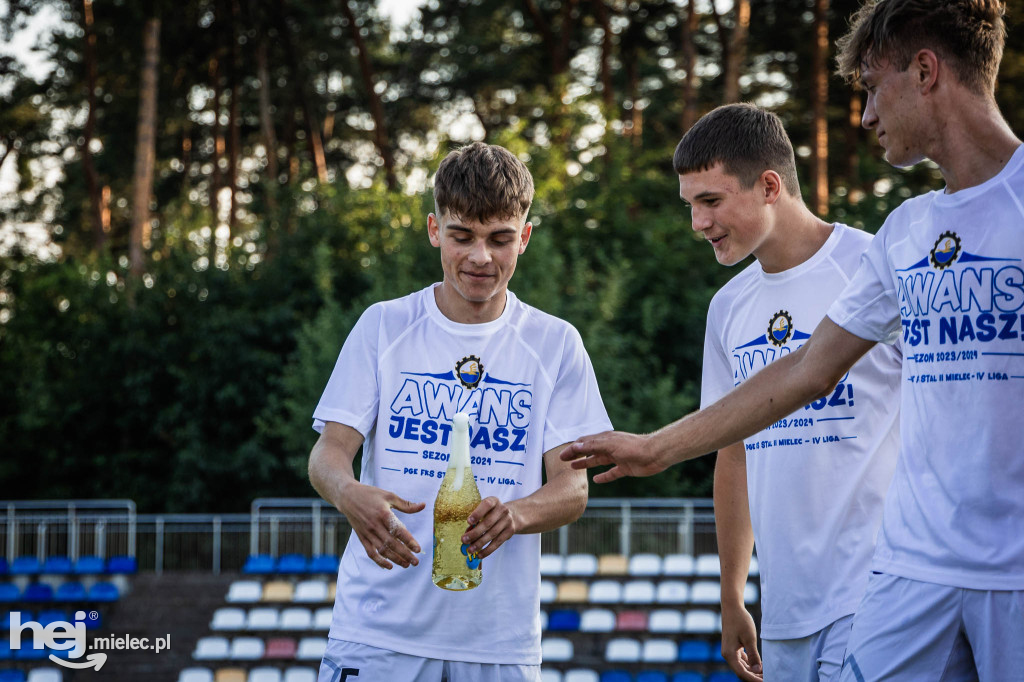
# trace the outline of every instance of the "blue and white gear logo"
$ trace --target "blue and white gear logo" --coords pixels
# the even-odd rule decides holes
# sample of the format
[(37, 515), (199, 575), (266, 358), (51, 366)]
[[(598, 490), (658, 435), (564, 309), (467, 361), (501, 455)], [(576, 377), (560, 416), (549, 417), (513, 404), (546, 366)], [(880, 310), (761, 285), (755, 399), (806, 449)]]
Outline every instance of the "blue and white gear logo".
[(783, 346), (791, 337), (793, 333), (793, 325), (791, 315), (785, 310), (780, 310), (772, 316), (768, 326), (767, 337), (772, 344), (779, 347)]
[(941, 234), (930, 252), (930, 261), (933, 267), (940, 270), (950, 266), (956, 261), (961, 251), (961, 241), (959, 237), (955, 232), (948, 231)]
[(475, 389), (479, 384), (483, 376), (484, 367), (479, 357), (474, 355), (470, 355), (459, 360), (455, 366), (455, 375), (463, 386), (468, 389)]

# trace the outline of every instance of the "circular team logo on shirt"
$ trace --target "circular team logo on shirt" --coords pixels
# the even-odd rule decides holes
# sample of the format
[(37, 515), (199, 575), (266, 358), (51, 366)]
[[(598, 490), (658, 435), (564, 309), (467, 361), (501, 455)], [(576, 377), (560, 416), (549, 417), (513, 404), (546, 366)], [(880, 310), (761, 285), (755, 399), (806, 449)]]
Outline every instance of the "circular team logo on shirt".
[(459, 360), (455, 366), (455, 374), (463, 386), (469, 389), (473, 389), (477, 387), (482, 377), (484, 368), (479, 357), (474, 355), (470, 355)]
[(930, 261), (933, 266), (940, 270), (950, 266), (955, 262), (961, 251), (961, 241), (959, 237), (955, 232), (948, 231), (941, 234), (930, 252)]
[(772, 316), (768, 326), (768, 338), (771, 343), (776, 346), (782, 346), (789, 340), (792, 335), (793, 329), (792, 319), (789, 313), (785, 310), (780, 310)]

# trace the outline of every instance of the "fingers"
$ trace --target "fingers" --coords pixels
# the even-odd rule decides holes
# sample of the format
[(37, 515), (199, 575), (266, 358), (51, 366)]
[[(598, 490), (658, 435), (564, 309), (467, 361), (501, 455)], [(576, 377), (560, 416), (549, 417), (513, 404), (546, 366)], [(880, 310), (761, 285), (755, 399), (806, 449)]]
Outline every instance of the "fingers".
[(394, 495), (392, 495), (388, 500), (389, 504), (395, 509), (404, 513), (417, 513), (425, 508), (425, 503), (421, 502), (415, 503), (408, 501)]
[(582, 459), (587, 458), (605, 451), (600, 442), (606, 433), (582, 437), (562, 450), (559, 456), (562, 461), (576, 461)]
[(468, 520), (470, 527), (463, 536), (462, 540), (469, 552), (476, 553), (482, 558), (489, 556), (515, 533), (515, 525), (512, 514), (511, 509), (495, 497), (488, 497), (482, 501), (470, 515)]
[(623, 477), (625, 474), (621, 468), (617, 465), (612, 468), (599, 474), (597, 474), (593, 477), (593, 481), (599, 484), (608, 483)]

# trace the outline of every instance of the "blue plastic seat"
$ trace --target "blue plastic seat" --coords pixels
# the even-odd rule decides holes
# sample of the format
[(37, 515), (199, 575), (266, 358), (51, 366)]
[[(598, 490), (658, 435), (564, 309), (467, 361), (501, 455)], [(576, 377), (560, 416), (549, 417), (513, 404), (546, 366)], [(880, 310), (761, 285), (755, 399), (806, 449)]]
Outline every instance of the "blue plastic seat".
[(0, 583), (0, 602), (15, 602), (20, 600), (21, 593), (17, 585), (10, 583)]
[(135, 557), (127, 556), (112, 556), (107, 563), (107, 572), (111, 574), (133, 574), (137, 573), (138, 569), (137, 561)]
[(636, 678), (636, 682), (668, 682), (668, 677), (666, 673), (658, 671), (645, 671), (639, 673)]
[(2, 669), (0, 672), (0, 682), (26, 682), (26, 675), (23, 671), (16, 669)]
[(116, 601), (121, 597), (118, 589), (113, 583), (102, 581), (96, 583), (89, 588), (87, 598), (90, 601), (103, 602), (112, 602)]
[(94, 575), (103, 574), (105, 571), (105, 563), (102, 558), (94, 556), (86, 556), (78, 559), (74, 565), (74, 573), (81, 575), (85, 574)]
[(548, 626), (548, 631), (578, 631), (580, 628), (581, 615), (576, 611), (572, 610), (556, 610), (549, 613)]
[(41, 571), (41, 565), (36, 557), (25, 556), (16, 558), (10, 566), (9, 571), (10, 575), (38, 575)]
[(12, 651), (14, 660), (35, 661), (46, 659), (47, 655), (46, 647), (37, 649), (33, 647), (34, 643), (31, 633), (24, 633), (21, 642), (21, 648)]
[(67, 612), (61, 609), (48, 609), (40, 612), (38, 617), (36, 620), (44, 627), (45, 627), (55, 622), (70, 622), (71, 620)]
[(86, 618), (83, 622), (85, 625), (87, 630), (92, 630), (100, 628), (102, 623), (102, 617), (99, 611), (95, 610), (90, 610), (86, 612)]
[(280, 557), (277, 563), (277, 572), (283, 574), (303, 574), (308, 572), (308, 561), (302, 554), (287, 554)]
[(12, 652), (9, 639), (6, 637), (2, 637), (4, 638), (0, 638), (0, 660), (11, 660), (13, 657), (13, 652)]
[(30, 583), (26, 587), (22, 597), (25, 602), (48, 602), (53, 600), (54, 596), (53, 588), (49, 584), (43, 583)]
[(703, 674), (693, 671), (684, 671), (673, 674), (670, 682), (704, 682), (705, 680)]
[(55, 575), (68, 575), (73, 573), (73, 568), (71, 560), (67, 557), (61, 556), (51, 556), (46, 559), (41, 569), (41, 573)]
[(9, 571), (9, 566), (6, 557), (0, 557), (0, 575), (6, 575)]
[(686, 640), (680, 643), (678, 660), (681, 662), (696, 662), (700, 663), (712, 661), (711, 643), (701, 640)]
[(708, 678), (708, 682), (740, 682), (738, 677), (730, 671), (715, 672)]
[(601, 673), (600, 682), (632, 682), (632, 677), (628, 672), (621, 670), (609, 670)]
[[(12, 618), (15, 611), (7, 610), (2, 618), (0, 618), (0, 630), (5, 631), (10, 631)], [(23, 624), (23, 623), (34, 620), (34, 617), (32, 612), (26, 609), (18, 609), (19, 617), (19, 622)]]
[(309, 573), (318, 573), (337, 574), (340, 560), (337, 555), (328, 554), (312, 556), (309, 567)]
[(261, 575), (272, 574), (275, 569), (275, 559), (269, 555), (250, 555), (247, 559), (243, 567), (242, 572), (246, 574), (256, 574)]
[(55, 592), (54, 601), (61, 602), (70, 602), (83, 601), (87, 599), (87, 593), (82, 583), (75, 581), (60, 584)]

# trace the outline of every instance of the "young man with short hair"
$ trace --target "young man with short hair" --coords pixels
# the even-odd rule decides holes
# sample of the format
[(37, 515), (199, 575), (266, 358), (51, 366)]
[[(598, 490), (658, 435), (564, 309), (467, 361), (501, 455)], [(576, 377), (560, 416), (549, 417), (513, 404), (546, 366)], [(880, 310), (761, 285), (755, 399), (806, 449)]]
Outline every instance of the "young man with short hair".
[(876, 131), (888, 162), (905, 167), (928, 157), (940, 167), (947, 187), (909, 200), (892, 212), (871, 244), (856, 275), (803, 348), (766, 368), (716, 403), (649, 436), (607, 433), (574, 444), (562, 455), (579, 468), (613, 463), (616, 467), (594, 477), (599, 483), (627, 475), (649, 475), (742, 438), (814, 399), (829, 395), (851, 365), (878, 342), (904, 341), (900, 456), (885, 508), (865, 598), (857, 610), (841, 680), (845, 682), (892, 680), (1019, 680), (1024, 665), (1024, 503), (1024, 422), (1020, 405), (1024, 389), (1024, 149), (998, 110), (993, 90), (1005, 39), (1004, 4), (993, 0), (881, 0), (862, 7), (839, 46), (841, 73), (860, 79), (868, 94), (862, 124)]
[[(536, 682), (540, 680), (539, 533), (573, 522), (587, 505), (587, 478), (557, 458), (563, 446), (580, 436), (609, 428), (592, 367), (575, 328), (520, 301), (506, 288), (533, 230), (526, 218), (533, 196), (533, 181), (525, 166), (505, 148), (476, 143), (450, 153), (434, 176), (436, 213), (428, 217), (429, 242), (440, 250), (443, 281), (406, 297), (370, 306), (350, 333), (314, 415), (314, 426), (321, 434), (310, 455), (309, 474), (314, 488), (345, 515), (354, 529), (339, 567), (338, 588), (328, 647), (320, 669), (319, 682), (337, 682), (347, 676), (397, 682)], [(484, 560), (482, 584), (464, 593), (436, 588), (431, 579), (432, 504), (446, 468), (452, 417), (458, 412), (469, 412), (474, 473), (483, 499), (470, 516), (463, 542)], [(352, 462), (362, 448), (360, 480), (353, 478)]]
[[(856, 364), (830, 398), (814, 402), (749, 439), (719, 449), (715, 472), (715, 510), (721, 568), (723, 656), (742, 681), (761, 680), (756, 629), (743, 599), (751, 555), (756, 540), (762, 590), (763, 678), (791, 682), (824, 682), (838, 679), (852, 616), (864, 592), (883, 500), (894, 470), (898, 444), (900, 354), (891, 347), (876, 347)], [(751, 104), (721, 106), (701, 118), (680, 141), (673, 158), (682, 197), (691, 207), (692, 227), (709, 241), (719, 262), (730, 267), (752, 254), (757, 261), (741, 271), (714, 296), (709, 308), (705, 339), (701, 403), (708, 406), (769, 363), (798, 349), (854, 274), (872, 235), (816, 217), (802, 201), (792, 145), (778, 116)]]

